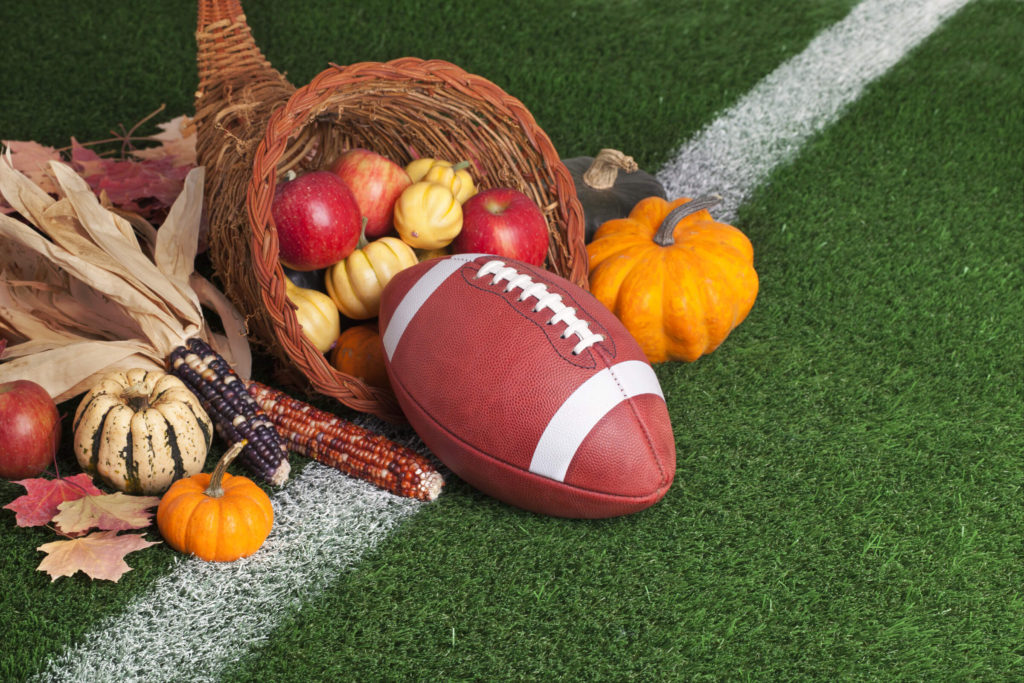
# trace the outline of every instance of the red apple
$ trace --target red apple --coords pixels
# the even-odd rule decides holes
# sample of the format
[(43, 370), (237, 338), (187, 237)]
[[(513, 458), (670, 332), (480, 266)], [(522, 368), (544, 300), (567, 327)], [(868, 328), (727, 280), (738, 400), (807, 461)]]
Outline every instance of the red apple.
[(355, 196), (362, 214), (366, 219), (365, 230), (366, 238), (371, 241), (391, 233), (394, 229), (392, 217), (396, 200), (403, 190), (410, 185), (412, 181), (406, 171), (400, 165), (381, 155), (366, 149), (357, 148), (346, 151), (329, 169), (338, 175), (349, 187)]
[(0, 477), (13, 480), (34, 477), (43, 472), (53, 460), (59, 445), (61, 433), (60, 417), (55, 402), (44, 388), (35, 382), (22, 379), (0, 384)]
[(340, 177), (330, 171), (312, 171), (277, 185), (272, 206), (272, 213), (279, 237), (279, 255), (281, 263), (295, 270), (308, 271), (327, 267), (347, 257), (357, 246), (362, 226), (362, 218), (355, 196)]
[(452, 243), (452, 253), (483, 253), (504, 256), (539, 266), (543, 264), (548, 248), (549, 236), (547, 223), (541, 210), (533, 200), (523, 193), (513, 188), (493, 188), (476, 193), (463, 204), (463, 227)]

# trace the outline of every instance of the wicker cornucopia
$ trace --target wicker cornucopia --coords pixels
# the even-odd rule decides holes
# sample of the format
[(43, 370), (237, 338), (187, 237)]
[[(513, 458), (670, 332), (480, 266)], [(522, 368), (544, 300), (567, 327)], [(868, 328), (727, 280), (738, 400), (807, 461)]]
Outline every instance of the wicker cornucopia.
[(491, 82), (444, 61), (413, 58), (330, 66), (301, 88), (296, 88), (266, 60), (255, 44), (238, 0), (200, 0), (197, 37), (199, 76), (196, 109), (198, 162), (206, 167), (210, 258), (226, 293), (247, 318), (251, 338), (285, 363), (295, 383), (317, 393), (333, 397), (348, 407), (395, 421), (403, 418), (392, 394), (336, 370), (302, 334), (285, 292), (285, 275), (278, 261), (279, 244), (270, 209), (277, 182), (288, 170), (304, 171), (326, 166), (344, 150), (353, 147), (369, 148), (401, 164), (423, 157), (471, 161), (478, 187), (512, 186), (530, 195), (545, 212), (551, 237), (546, 267), (586, 288), (587, 268), (582, 212), (570, 173), (562, 163), (551, 142), (522, 103)]

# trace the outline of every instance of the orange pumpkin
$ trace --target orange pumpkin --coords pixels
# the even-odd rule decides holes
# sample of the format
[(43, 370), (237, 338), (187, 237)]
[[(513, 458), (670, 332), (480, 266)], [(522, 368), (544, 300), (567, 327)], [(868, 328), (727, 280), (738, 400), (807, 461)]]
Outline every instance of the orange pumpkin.
[(684, 198), (670, 201), (654, 196), (639, 201), (627, 217), (604, 222), (588, 246), (590, 291), (622, 321), (652, 363), (674, 360), (692, 361), (715, 350), (751, 310), (758, 291), (758, 278), (753, 266), (753, 248), (748, 238), (736, 227), (715, 221), (707, 210), (719, 202), (720, 197)]
[(375, 323), (365, 323), (347, 328), (339, 336), (329, 358), (332, 365), (341, 372), (362, 379), (368, 385), (390, 389), (391, 385), (384, 365), (382, 341)]
[(181, 552), (195, 555), (203, 560), (225, 562), (249, 556), (260, 548), (271, 531), (274, 515), (272, 503), (266, 493), (250, 479), (226, 473), (227, 466), (241, 451), (247, 442), (243, 439), (237, 442), (222, 456), (212, 474), (200, 473), (173, 483), (161, 499), (157, 511), (157, 526), (168, 545)]

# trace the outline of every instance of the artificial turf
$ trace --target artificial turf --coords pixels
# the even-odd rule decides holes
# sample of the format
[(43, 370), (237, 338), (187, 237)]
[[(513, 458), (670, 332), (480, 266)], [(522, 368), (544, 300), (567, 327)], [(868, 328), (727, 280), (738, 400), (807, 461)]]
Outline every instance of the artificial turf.
[[(993, 0), (973, 3), (865, 93), (839, 122), (814, 139), (741, 208), (736, 223), (753, 241), (761, 289), (752, 313), (717, 352), (694, 363), (656, 366), (672, 415), (679, 455), (676, 483), (662, 502), (639, 515), (593, 523), (544, 518), (508, 508), (453, 480), (441, 497), (305, 606), (225, 673), (225, 680), (792, 680), (1012, 680), (1024, 673), (1022, 454), (1024, 450), (1024, 239), (1021, 3)], [(442, 57), (487, 76), (524, 100), (565, 157), (618, 145), (654, 169), (686, 139), (854, 3), (706, 3), (563, 3), (444, 5), (392, 2), (357, 9), (310, 1), (303, 12), (267, 2), (244, 3), (255, 35), (268, 57), (300, 84), (327, 63), (403, 56)], [(0, 138), (65, 144), (70, 136), (96, 140), (118, 123), (130, 124), (166, 101), (168, 118), (188, 111), (194, 80), (192, 13), (160, 3), (75, 3), (75, 14), (45, 2), (0, 7), (14, 59), (1, 65)], [(164, 546), (128, 556), (133, 569), (117, 585), (76, 576), (53, 583), (34, 569), (51, 531), (18, 528), (1, 512), (0, 680), (21, 680), (168, 570), (176, 555)], [(19, 487), (0, 482), (0, 505), (22, 493)]]

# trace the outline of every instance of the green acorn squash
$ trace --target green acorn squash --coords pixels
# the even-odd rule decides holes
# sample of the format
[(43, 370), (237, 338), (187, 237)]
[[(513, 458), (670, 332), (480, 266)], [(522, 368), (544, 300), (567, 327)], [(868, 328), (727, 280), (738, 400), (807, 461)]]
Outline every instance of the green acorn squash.
[(654, 176), (640, 169), (633, 158), (615, 149), (602, 149), (596, 157), (575, 157), (561, 160), (573, 178), (578, 198), (584, 211), (585, 241), (589, 243), (597, 229), (608, 220), (626, 217), (640, 200), (653, 196), (666, 198), (665, 188)]

